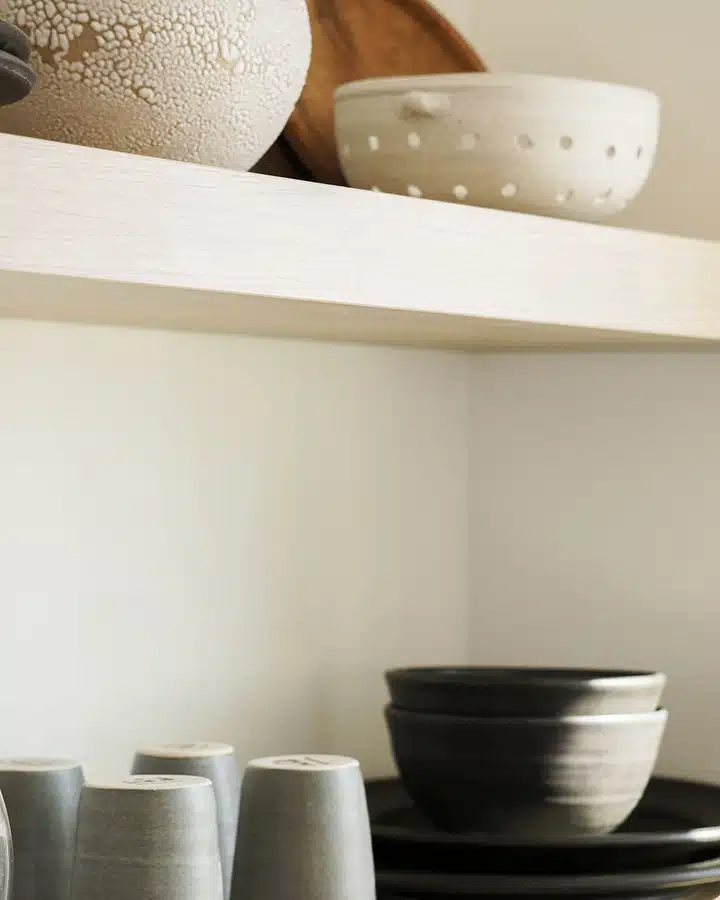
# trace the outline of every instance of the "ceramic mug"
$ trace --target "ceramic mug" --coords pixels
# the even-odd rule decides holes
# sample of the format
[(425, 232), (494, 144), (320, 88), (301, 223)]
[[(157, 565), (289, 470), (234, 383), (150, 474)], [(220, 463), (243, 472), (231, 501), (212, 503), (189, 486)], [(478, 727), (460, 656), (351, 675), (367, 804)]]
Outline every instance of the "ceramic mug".
[(132, 774), (177, 774), (198, 776), (208, 778), (213, 784), (216, 799), (221, 859), (226, 898), (229, 897), (235, 848), (240, 788), (240, 776), (232, 745), (220, 743), (195, 743), (149, 747), (136, 752), (132, 768)]
[(79, 808), (76, 852), (71, 895), (74, 900), (223, 900), (223, 884), (219, 850), (215, 796), (209, 779), (189, 776), (158, 775), (154, 776), (131, 776), (114, 784), (87, 784), (82, 790)]
[(249, 763), (243, 778), (232, 890), (232, 900), (373, 900), (375, 895), (374, 872), (368, 811), (362, 775), (357, 761), (346, 757), (309, 754), (299, 754), (255, 760)]
[(81, 764), (73, 760), (28, 759), (0, 760), (0, 789), (5, 801), (13, 841), (13, 900), (68, 900), (75, 845), (78, 804), (84, 778)]

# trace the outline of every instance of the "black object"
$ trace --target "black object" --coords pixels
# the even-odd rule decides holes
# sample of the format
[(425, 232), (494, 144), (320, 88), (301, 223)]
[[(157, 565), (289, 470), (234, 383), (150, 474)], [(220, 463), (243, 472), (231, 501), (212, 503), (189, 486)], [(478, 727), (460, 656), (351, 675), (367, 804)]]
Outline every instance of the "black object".
[(628, 817), (643, 794), (654, 767), (667, 716), (664, 710), (636, 714), (555, 718), (494, 718), (459, 716), (412, 712), (388, 706), (385, 711), (394, 756), (401, 776), (415, 803), (442, 829), (453, 831), (477, 831), (530, 837), (573, 834), (599, 834), (614, 830)]
[(402, 869), (440, 873), (507, 873), (545, 875), (615, 873), (679, 866), (720, 855), (720, 786), (676, 779), (656, 777), (651, 780), (634, 813), (618, 831), (603, 835), (537, 840), (518, 840), (494, 835), (474, 834), (455, 835), (437, 830), (416, 810), (399, 778), (368, 781), (366, 787), (371, 822), (376, 868), (383, 872)]
[(10, 23), (0, 20), (0, 51), (4, 52), (19, 59), (24, 62), (28, 62), (31, 52), (32, 46), (28, 37), (21, 29)]
[(675, 868), (622, 873), (579, 875), (477, 875), (390, 871), (376, 870), (376, 884), (379, 891), (417, 898), (422, 897), (445, 898), (532, 897), (545, 896), (555, 900), (562, 895), (590, 898), (606, 897), (641, 898), (700, 896), (711, 898), (718, 895), (720, 880), (720, 859), (714, 858), (707, 862)]
[(34, 86), (36, 78), (33, 69), (24, 61), (4, 51), (0, 51), (0, 106), (10, 105), (24, 99), (30, 92)]
[(649, 712), (657, 708), (666, 679), (662, 673), (646, 671), (566, 668), (496, 667), (426, 667), (394, 669), (384, 673), (392, 701), (396, 707), (410, 711), (483, 717), (536, 717), (578, 715), (598, 715)]
[(34, 86), (36, 78), (34, 71), (28, 63), (31, 51), (31, 43), (25, 33), (15, 26), (5, 21), (0, 21), (0, 106), (9, 105), (24, 99), (30, 92)]

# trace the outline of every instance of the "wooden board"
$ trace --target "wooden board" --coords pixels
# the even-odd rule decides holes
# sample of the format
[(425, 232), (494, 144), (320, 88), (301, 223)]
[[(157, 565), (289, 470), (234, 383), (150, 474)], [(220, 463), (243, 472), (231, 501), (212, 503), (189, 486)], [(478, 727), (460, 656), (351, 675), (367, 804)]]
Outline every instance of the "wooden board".
[(286, 139), (281, 135), (262, 158), (258, 161), (251, 171), (257, 174), (268, 175), (310, 181), (315, 180), (306, 168), (300, 161), (287, 143)]
[(425, 0), (308, 0), (313, 40), (313, 53), (306, 85), (299, 102), (286, 127), (284, 134), (291, 148), (318, 181), (333, 184), (345, 184), (337, 156), (334, 135), (333, 108), (333, 91), (339, 84), (370, 77), (485, 71), (484, 63), (469, 44), (439, 12)]

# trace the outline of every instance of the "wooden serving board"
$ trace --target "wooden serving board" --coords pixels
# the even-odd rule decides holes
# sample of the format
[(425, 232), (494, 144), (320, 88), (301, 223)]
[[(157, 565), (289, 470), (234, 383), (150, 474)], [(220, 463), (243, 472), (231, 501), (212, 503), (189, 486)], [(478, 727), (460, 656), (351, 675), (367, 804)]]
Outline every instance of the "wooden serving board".
[(336, 153), (333, 117), (333, 91), (339, 84), (370, 77), (485, 71), (485, 65), (471, 46), (427, 0), (307, 0), (312, 30), (313, 46), (312, 57), (306, 85), (296, 108), (285, 128), (284, 137), (297, 157), (318, 181), (335, 184), (345, 184)]
[(251, 170), (255, 173), (308, 181), (316, 181), (312, 175), (300, 161), (289, 146), (285, 137), (281, 135), (265, 154)]

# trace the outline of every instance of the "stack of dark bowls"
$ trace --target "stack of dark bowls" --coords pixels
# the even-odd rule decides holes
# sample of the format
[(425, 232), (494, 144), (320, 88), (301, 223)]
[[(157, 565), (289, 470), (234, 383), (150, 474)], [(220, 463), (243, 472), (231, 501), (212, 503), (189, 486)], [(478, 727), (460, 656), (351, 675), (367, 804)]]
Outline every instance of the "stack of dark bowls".
[(514, 897), (655, 898), (720, 897), (720, 787), (652, 776), (668, 715), (658, 704), (666, 681), (662, 673), (612, 670), (465, 667), (396, 669), (385, 674), (392, 700), (385, 713), (400, 778), (367, 782), (379, 897), (429, 898)]
[(31, 48), (30, 42), (26, 35), (17, 27), (0, 19), (0, 106), (10, 105), (24, 99), (31, 91), (35, 83), (35, 74), (29, 63)]

